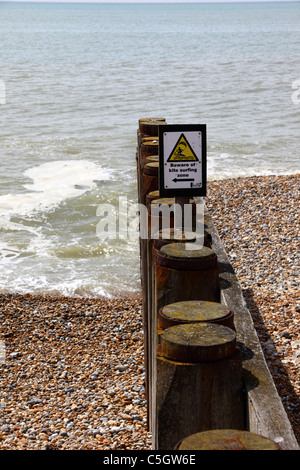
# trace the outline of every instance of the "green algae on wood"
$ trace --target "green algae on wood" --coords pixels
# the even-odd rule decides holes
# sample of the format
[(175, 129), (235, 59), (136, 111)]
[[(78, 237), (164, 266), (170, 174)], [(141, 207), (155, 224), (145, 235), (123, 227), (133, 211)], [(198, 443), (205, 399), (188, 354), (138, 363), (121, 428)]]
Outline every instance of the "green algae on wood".
[(218, 323), (228, 327), (234, 329), (233, 312), (227, 307), (218, 302), (198, 300), (186, 300), (188, 301), (175, 302), (162, 307), (159, 312), (159, 321), (160, 325), (163, 329), (183, 323), (197, 323), (201, 322)]
[(192, 323), (179, 325), (168, 328), (161, 333), (160, 338), (160, 347), (161, 355), (172, 360), (184, 362), (206, 362), (215, 361), (229, 357), (235, 353), (236, 349), (236, 333), (226, 326), (207, 323)]
[(176, 450), (188, 450), (186, 451), (195, 450), (280, 450), (280, 446), (272, 440), (266, 437), (248, 431), (227, 429), (223, 429), (221, 430), (210, 430), (194, 434), (185, 438), (176, 445)]
[(177, 269), (192, 270), (196, 271), (200, 270), (204, 270), (217, 267), (217, 257), (214, 251), (210, 248), (205, 246), (201, 246), (194, 243), (186, 242), (188, 243), (173, 243), (165, 245), (156, 254), (156, 261), (158, 265), (168, 267), (172, 269)]

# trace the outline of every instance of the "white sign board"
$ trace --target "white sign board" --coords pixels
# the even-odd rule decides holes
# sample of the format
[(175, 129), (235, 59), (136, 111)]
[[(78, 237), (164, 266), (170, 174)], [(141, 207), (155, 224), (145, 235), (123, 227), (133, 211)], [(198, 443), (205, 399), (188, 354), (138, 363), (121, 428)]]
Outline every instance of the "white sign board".
[(182, 195), (189, 196), (205, 195), (206, 187), (206, 176), (205, 172), (206, 166), (206, 126), (188, 125), (182, 126), (176, 125), (160, 126), (159, 138), (160, 160), (160, 193), (161, 197)]

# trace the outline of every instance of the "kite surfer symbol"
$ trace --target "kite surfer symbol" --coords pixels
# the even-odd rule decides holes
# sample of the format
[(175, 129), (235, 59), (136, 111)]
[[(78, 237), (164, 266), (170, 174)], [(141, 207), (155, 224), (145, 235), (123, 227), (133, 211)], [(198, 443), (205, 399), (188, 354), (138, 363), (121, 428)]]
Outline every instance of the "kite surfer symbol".
[(167, 161), (169, 162), (174, 161), (200, 161), (182, 132), (179, 138), (170, 155)]
[(202, 184), (201, 157), (201, 132), (189, 131), (191, 132), (179, 133), (172, 132), (173, 136), (165, 132), (164, 139), (164, 145), (166, 150), (165, 155), (164, 182), (165, 189), (190, 188), (201, 188)]

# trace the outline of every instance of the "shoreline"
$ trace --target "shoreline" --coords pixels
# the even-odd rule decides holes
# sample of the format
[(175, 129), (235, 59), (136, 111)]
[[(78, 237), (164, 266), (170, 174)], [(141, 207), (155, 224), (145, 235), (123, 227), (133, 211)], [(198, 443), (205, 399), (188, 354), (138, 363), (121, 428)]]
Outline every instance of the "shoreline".
[[(146, 424), (146, 409), (141, 298), (139, 294), (121, 298), (68, 297), (46, 294), (0, 293), (1, 340), (5, 341), (6, 357), (1, 369), (2, 400), (0, 406), (0, 450), (15, 449), (109, 450), (113, 449), (128, 450), (151, 449), (151, 441)], [(210, 181), (206, 203), (241, 286), (275, 384), (297, 439), (300, 443), (300, 319), (299, 264), (299, 203), (300, 174), (294, 175), (248, 177)]]
[[(267, 178), (265, 179), (274, 178), (275, 178), (298, 177), (300, 174), (300, 170), (294, 170), (290, 172), (280, 173), (272, 173), (255, 175), (247, 174), (232, 176), (208, 177), (207, 180), (208, 183), (219, 183), (223, 181), (224, 182), (234, 180), (242, 180), (253, 179), (260, 178), (258, 179)], [(209, 187), (208, 185), (208, 189), (209, 191)]]

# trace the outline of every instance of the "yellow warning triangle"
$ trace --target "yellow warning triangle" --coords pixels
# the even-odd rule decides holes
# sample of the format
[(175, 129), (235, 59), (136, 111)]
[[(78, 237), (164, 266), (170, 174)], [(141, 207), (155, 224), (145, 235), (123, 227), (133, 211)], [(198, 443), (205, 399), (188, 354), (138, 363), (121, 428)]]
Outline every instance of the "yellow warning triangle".
[(167, 162), (186, 161), (199, 161), (197, 157), (189, 143), (183, 133), (182, 133), (177, 141), (177, 142), (169, 156)]

